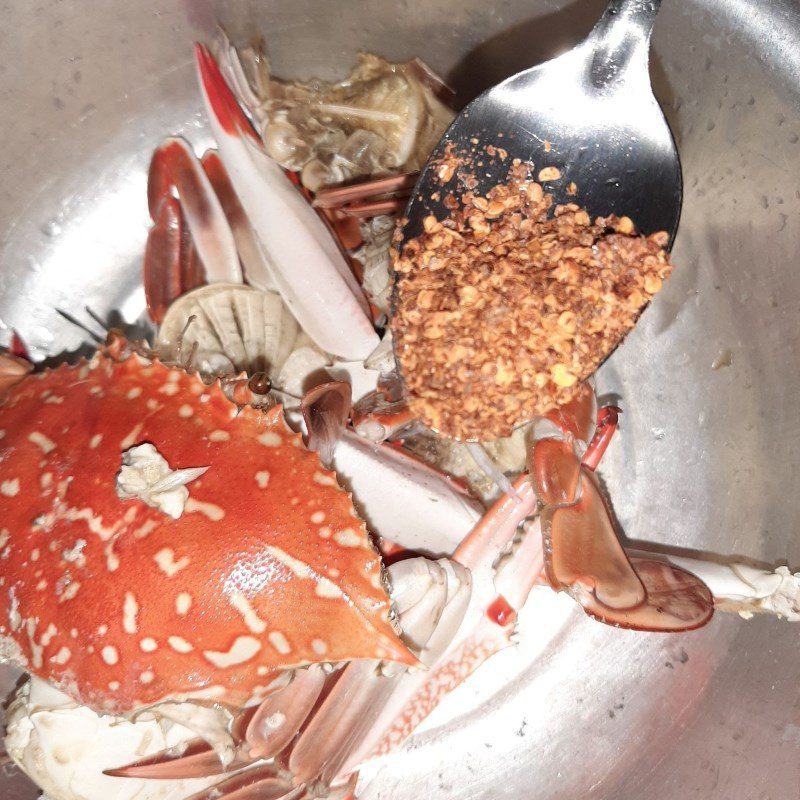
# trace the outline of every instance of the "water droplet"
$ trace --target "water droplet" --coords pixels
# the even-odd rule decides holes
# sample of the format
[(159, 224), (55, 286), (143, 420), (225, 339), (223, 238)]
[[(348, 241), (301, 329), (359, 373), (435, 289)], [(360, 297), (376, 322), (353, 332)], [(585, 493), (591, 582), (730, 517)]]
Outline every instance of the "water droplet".
[(41, 228), (43, 234), (49, 237), (54, 237), (59, 235), (62, 230), (61, 224), (55, 219), (51, 219), (44, 224)]
[(655, 439), (660, 441), (664, 439), (666, 435), (666, 431), (662, 428), (652, 428), (651, 431)]

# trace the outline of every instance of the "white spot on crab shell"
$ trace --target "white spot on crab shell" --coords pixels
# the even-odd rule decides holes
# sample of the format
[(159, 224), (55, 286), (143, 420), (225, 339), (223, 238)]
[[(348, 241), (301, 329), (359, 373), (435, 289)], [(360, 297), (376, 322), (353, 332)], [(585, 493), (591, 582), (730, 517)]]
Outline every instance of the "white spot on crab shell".
[(327, 486), (336, 486), (337, 484), (336, 480), (331, 475), (318, 471), (314, 473), (313, 478), (314, 482), (320, 485)]
[(49, 397), (43, 401), (47, 404), (63, 404), (64, 400), (63, 396), (53, 395)]
[(270, 473), (266, 470), (262, 470), (255, 473), (255, 479), (259, 488), (263, 489), (267, 488), (269, 481), (270, 477)]
[(132, 447), (137, 440), (144, 426), (144, 423), (138, 423), (120, 443), (120, 449), (126, 450)]
[(35, 431), (28, 435), (28, 441), (29, 441), (41, 449), (44, 454), (48, 454), (53, 451), (56, 447), (55, 443), (41, 432)]
[(280, 712), (276, 712), (264, 720), (264, 725), (270, 729), (275, 730), (281, 727), (286, 720), (286, 716)]
[(192, 602), (192, 598), (190, 594), (186, 592), (182, 592), (177, 595), (175, 602), (176, 613), (180, 616), (185, 616), (191, 608)]
[(237, 592), (231, 595), (229, 599), (232, 606), (241, 614), (245, 624), (251, 632), (258, 634), (262, 633), (266, 630), (267, 625), (263, 620), (259, 618), (246, 596), (241, 593)]
[(72, 628), (70, 631), (70, 636), (75, 639), (78, 637), (78, 632), (76, 628)]
[(291, 652), (291, 648), (284, 634), (278, 631), (271, 631), (268, 635), (268, 639), (277, 652), (283, 655), (287, 655)]
[(363, 540), (355, 530), (348, 528), (337, 532), (333, 536), (334, 541), (343, 547), (352, 548), (357, 548), (362, 546)]
[(200, 501), (190, 497), (186, 502), (185, 509), (185, 513), (201, 513), (211, 520), (217, 522), (225, 518), (225, 511), (219, 506), (213, 503)]
[(74, 599), (81, 587), (81, 582), (73, 580), (65, 587), (59, 598), (59, 602), (65, 602)]
[(141, 387), (132, 387), (128, 392), (125, 397), (130, 400), (138, 398), (142, 393)]
[(9, 497), (14, 497), (18, 495), (20, 490), (20, 482), (18, 478), (7, 480), (5, 480), (0, 483), (0, 494)]
[(178, 653), (185, 654), (193, 651), (194, 649), (191, 644), (180, 636), (172, 635), (174, 636), (169, 636), (167, 640), (170, 647)]
[(190, 560), (187, 556), (183, 556), (176, 561), (174, 551), (170, 548), (164, 548), (154, 555), (154, 559), (161, 570), (170, 578), (189, 565)]
[(315, 638), (316, 639), (312, 639), (311, 644), (312, 650), (318, 655), (323, 655), (327, 652), (328, 648), (327, 644), (323, 640)]
[(207, 650), (203, 652), (204, 657), (217, 668), (225, 668), (244, 663), (252, 659), (261, 648), (261, 644), (258, 640), (251, 636), (238, 636), (228, 651), (213, 651)]
[(153, 411), (158, 410), (160, 407), (159, 403), (153, 398), (149, 398), (146, 402), (146, 406), (148, 410)]
[(102, 647), (101, 656), (106, 665), (112, 666), (117, 664), (119, 660), (118, 652), (116, 648), (110, 645)]
[(329, 526), (324, 526), (319, 529), (319, 536), (324, 539), (329, 539), (332, 534), (332, 530)]
[(179, 382), (181, 377), (183, 373), (179, 370), (173, 369), (169, 371), (167, 377), (167, 381), (175, 383)]
[(52, 663), (63, 666), (70, 660), (71, 656), (71, 652), (69, 648), (63, 645), (59, 650), (54, 656), (50, 657), (49, 661)]
[(43, 579), (41, 579), (37, 584), (35, 588), (38, 591), (43, 591), (47, 588), (48, 584), (47, 580)]
[(89, 389), (89, 393), (94, 396), (103, 397), (104, 395), (103, 389), (99, 386), (94, 386)]
[(98, 627), (98, 628), (97, 632), (99, 636), (103, 636), (107, 634), (108, 630), (108, 626), (104, 624), (103, 624)]
[(38, 560), (40, 556), (40, 552), (38, 548), (34, 548), (31, 553), (31, 561), (38, 561)]
[(259, 676), (263, 676), (267, 675), (271, 671), (270, 668), (262, 665), (263, 666), (258, 666), (256, 671)]
[(273, 431), (268, 431), (258, 437), (258, 442), (264, 446), (274, 448), (282, 447), (283, 441), (281, 436)]
[(209, 440), (213, 442), (220, 442), (229, 441), (231, 437), (227, 431), (223, 430), (213, 430), (209, 435)]
[(325, 515), (323, 511), (318, 511), (311, 514), (310, 521), (314, 524), (320, 524), (325, 521)]
[(62, 557), (65, 562), (71, 563), (75, 563), (79, 566), (83, 566), (85, 563), (85, 558), (83, 551), (87, 544), (86, 539), (78, 538), (72, 548), (67, 548), (62, 551)]
[(92, 449), (96, 449), (100, 444), (104, 435), (99, 433), (92, 436), (89, 443), (89, 447)]
[(143, 684), (150, 684), (154, 680), (155, 676), (153, 672), (148, 669), (140, 674), (140, 682)]
[(158, 648), (158, 644), (156, 640), (150, 637), (146, 637), (139, 641), (139, 646), (142, 651), (146, 653), (154, 652)]
[(146, 520), (142, 526), (133, 531), (134, 538), (139, 539), (144, 538), (150, 534), (154, 530), (158, 527), (158, 523), (152, 519), (150, 520)]
[(2, 439), (4, 438), (6, 434), (5, 430), (0, 429), (0, 439)]
[(334, 599), (342, 596), (342, 592), (339, 587), (327, 578), (322, 577), (317, 579), (315, 590), (316, 595), (323, 598)]
[(4, 547), (8, 544), (10, 537), (10, 532), (7, 528), (3, 528), (0, 532), (0, 548)]
[(16, 632), (22, 626), (22, 618), (19, 612), (19, 601), (16, 595), (13, 585), (8, 591), (9, 599), (8, 617), (11, 630)]
[(58, 630), (54, 624), (50, 623), (41, 638), (41, 644), (43, 647), (47, 647), (58, 632)]
[(40, 477), (40, 486), (42, 490), (47, 490), (52, 484), (52, 473), (48, 472), (44, 472)]
[(131, 634), (136, 634), (138, 629), (137, 615), (138, 617), (139, 606), (134, 595), (130, 592), (126, 592), (123, 604), (123, 628), (126, 633)]
[(120, 686), (120, 682), (118, 681), (112, 681), (108, 683), (108, 687), (110, 691), (115, 691), (119, 690)]
[(329, 571), (329, 575), (333, 578), (338, 578), (341, 574), (339, 570), (335, 568), (331, 568)]
[(382, 578), (380, 573), (373, 573), (370, 577), (370, 582), (373, 587), (379, 590), (384, 590), (385, 588)]
[(185, 404), (179, 407), (178, 413), (179, 417), (184, 418), (189, 418), (193, 416), (194, 412), (193, 408), (189, 404)]
[(176, 394), (180, 391), (179, 387), (174, 383), (166, 383), (157, 391), (168, 396), (172, 396)]

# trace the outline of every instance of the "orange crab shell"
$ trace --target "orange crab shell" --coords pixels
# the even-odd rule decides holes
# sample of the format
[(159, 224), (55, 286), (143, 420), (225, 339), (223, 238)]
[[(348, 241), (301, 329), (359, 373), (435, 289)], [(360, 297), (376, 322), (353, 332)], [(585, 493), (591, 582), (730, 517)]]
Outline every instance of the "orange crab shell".
[[(0, 411), (0, 649), (14, 652), (30, 672), (55, 684), (83, 703), (103, 710), (124, 711), (199, 690), (224, 702), (241, 703), (270, 681), (274, 671), (315, 662), (372, 658), (417, 663), (393, 631), (379, 559), (348, 495), (284, 421), (280, 407), (266, 412), (231, 404), (218, 384), (206, 387), (198, 377), (136, 355), (121, 361), (99, 353), (91, 362), (45, 372), (26, 379), (11, 389)], [(139, 500), (119, 500), (114, 487), (123, 451), (145, 441), (153, 444), (173, 468), (208, 466), (206, 474), (188, 485), (190, 496), (184, 514), (176, 521)]]

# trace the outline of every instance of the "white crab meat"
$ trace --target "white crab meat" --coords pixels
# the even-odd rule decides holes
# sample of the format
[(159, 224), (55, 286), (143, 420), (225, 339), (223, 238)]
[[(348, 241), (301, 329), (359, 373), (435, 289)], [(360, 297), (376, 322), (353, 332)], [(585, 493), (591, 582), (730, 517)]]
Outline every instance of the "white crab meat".
[(32, 678), (17, 691), (7, 713), (5, 747), (9, 755), (30, 778), (53, 800), (181, 800), (213, 784), (217, 778), (157, 781), (106, 776), (102, 772), (173, 747), (178, 748), (197, 737), (197, 729), (202, 727), (205, 737), (223, 749), (229, 746), (230, 738), (226, 732), (231, 716), (219, 708), (212, 709), (189, 703), (171, 704), (170, 719), (155, 709), (140, 713), (135, 720), (97, 713), (85, 706), (79, 705), (43, 681)]

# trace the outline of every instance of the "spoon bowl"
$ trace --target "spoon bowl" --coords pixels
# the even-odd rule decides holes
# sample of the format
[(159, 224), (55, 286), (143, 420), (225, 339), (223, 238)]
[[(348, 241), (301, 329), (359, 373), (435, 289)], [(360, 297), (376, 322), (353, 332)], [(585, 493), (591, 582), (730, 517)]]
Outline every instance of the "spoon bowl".
[[(464, 159), (473, 180), (469, 187), (479, 197), (508, 178), (508, 171), (514, 158), (533, 165), (534, 179), (545, 169), (541, 181), (556, 203), (576, 202), (594, 217), (614, 214), (631, 218), (640, 233), (669, 232), (671, 245), (678, 225), (682, 198), (681, 168), (674, 139), (651, 88), (648, 66), (649, 39), (662, 0), (612, 0), (586, 40), (565, 54), (517, 74), (481, 94), (458, 115), (432, 153), (415, 186), (406, 214), (408, 221), (403, 232), (406, 241), (420, 234), (425, 216), (447, 217), (448, 211), (437, 198), (446, 192), (457, 195), (463, 190), (458, 171), (443, 193), (438, 167), (448, 154)], [(486, 148), (492, 146), (503, 152), (503, 157), (485, 157)]]

